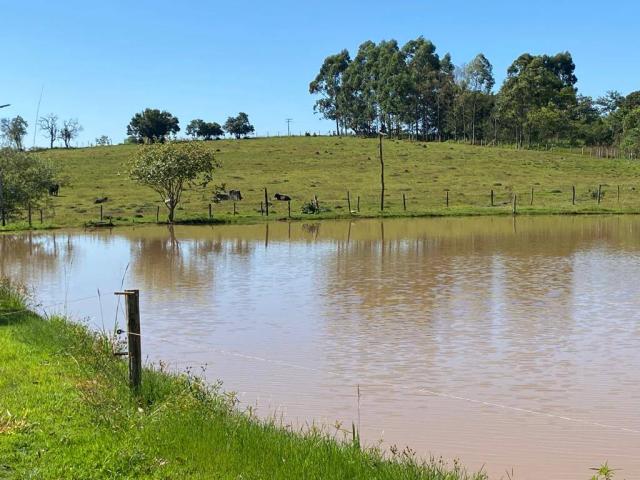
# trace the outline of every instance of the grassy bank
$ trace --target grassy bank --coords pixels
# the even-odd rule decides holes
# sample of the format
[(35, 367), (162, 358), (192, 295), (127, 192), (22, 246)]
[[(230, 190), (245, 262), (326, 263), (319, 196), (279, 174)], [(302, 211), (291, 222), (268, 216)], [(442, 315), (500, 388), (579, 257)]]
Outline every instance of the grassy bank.
[(484, 478), (480, 475), (468, 477), (458, 469), (448, 470), (440, 463), (420, 464), (408, 453), (385, 459), (376, 451), (363, 450), (353, 443), (338, 442), (319, 432), (296, 433), (237, 411), (234, 398), (187, 375), (178, 376), (150, 370), (145, 371), (143, 389), (139, 396), (133, 396), (127, 388), (125, 363), (112, 356), (113, 345), (103, 337), (92, 334), (84, 327), (58, 318), (44, 319), (25, 310), (24, 298), (3, 282), (0, 286), (0, 479), (92, 479), (96, 478), (219, 479), (303, 478), (326, 479), (363, 478), (443, 479)]
[[(518, 212), (523, 214), (576, 213), (640, 213), (640, 163), (626, 160), (592, 158), (580, 154), (580, 150), (549, 152), (473, 146), (450, 143), (427, 143), (385, 140), (386, 216), (463, 215), (511, 214), (513, 195), (517, 196)], [(312, 218), (301, 213), (302, 204), (317, 195), (321, 207), (327, 209), (320, 218), (350, 217), (347, 195), (350, 191), (351, 210), (356, 211), (360, 200), (359, 216), (380, 216), (378, 143), (376, 139), (325, 137), (283, 137), (245, 140), (222, 140), (207, 143), (222, 163), (214, 182), (243, 192), (244, 200), (236, 204), (237, 215), (233, 216), (233, 202), (213, 204), (213, 222), (253, 223), (265, 220), (259, 212), (265, 186), (271, 197), (277, 192), (292, 196), (292, 217), (300, 219)], [(128, 177), (128, 162), (137, 146), (121, 146), (44, 151), (39, 154), (51, 160), (65, 180), (60, 193), (43, 212), (43, 224), (38, 211), (33, 214), (34, 227), (77, 226), (99, 219), (100, 206), (93, 202), (98, 198), (109, 198), (102, 206), (104, 215), (112, 217), (116, 224), (156, 222), (156, 208), (162, 203), (153, 191), (135, 185)], [(189, 222), (209, 222), (208, 207), (214, 190), (211, 186), (208, 190), (187, 192), (177, 214), (177, 220)], [(273, 201), (270, 220), (288, 217), (287, 204)], [(25, 215), (9, 228), (26, 228)], [(598, 186), (602, 184), (600, 204), (597, 200)], [(574, 185), (576, 189), (575, 206), (572, 201)], [(167, 217), (161, 206), (161, 221)], [(491, 190), (495, 192), (491, 206)]]

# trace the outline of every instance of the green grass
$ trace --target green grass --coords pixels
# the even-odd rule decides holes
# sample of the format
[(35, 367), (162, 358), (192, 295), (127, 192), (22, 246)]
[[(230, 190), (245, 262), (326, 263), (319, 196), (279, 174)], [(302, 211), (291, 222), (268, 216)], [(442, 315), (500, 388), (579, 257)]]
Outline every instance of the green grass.
[[(384, 146), (386, 170), (386, 216), (461, 215), (511, 214), (513, 193), (517, 194), (518, 212), (523, 214), (576, 213), (640, 213), (640, 163), (628, 160), (598, 159), (580, 155), (580, 150), (551, 152), (473, 146), (451, 143), (431, 143), (385, 140)], [(270, 197), (277, 192), (292, 195), (292, 216), (299, 219), (307, 218), (301, 213), (302, 204), (317, 195), (321, 206), (330, 209), (319, 218), (349, 217), (346, 198), (348, 190), (351, 196), (351, 209), (356, 210), (358, 195), (360, 199), (360, 216), (379, 216), (379, 163), (377, 155), (377, 140), (346, 137), (282, 137), (244, 140), (221, 140), (207, 143), (222, 163), (215, 177), (215, 184), (226, 183), (228, 189), (240, 189), (246, 198), (237, 204), (238, 215), (234, 216), (231, 201), (213, 205), (214, 221), (244, 223), (262, 221), (260, 206), (266, 186)], [(116, 225), (156, 221), (156, 207), (162, 203), (154, 191), (135, 185), (128, 177), (128, 162), (137, 147), (132, 145), (67, 150), (57, 149), (39, 154), (52, 160), (65, 180), (60, 197), (51, 199), (51, 204), (44, 212), (44, 227), (79, 226), (99, 219), (100, 207), (93, 202), (98, 197), (110, 198), (103, 206), (104, 215), (112, 216)], [(211, 186), (205, 191), (189, 191), (177, 212), (177, 221), (208, 222), (208, 207), (214, 190)], [(274, 202), (270, 219), (287, 217), (287, 204)], [(604, 197), (599, 205), (594, 196), (599, 184), (603, 185)], [(12, 229), (26, 227), (24, 218), (14, 222)], [(40, 227), (39, 211), (33, 215), (34, 227)], [(495, 206), (490, 206), (490, 192), (493, 188), (495, 195)], [(572, 202), (572, 185), (576, 185), (576, 206)], [(445, 206), (446, 189), (449, 189), (449, 208)], [(407, 200), (407, 211), (403, 209), (402, 194)], [(163, 206), (160, 220), (167, 218)], [(533, 206), (530, 197), (532, 187), (534, 191)], [(617, 190), (619, 184), (621, 193), (619, 202)]]
[(249, 413), (238, 411), (234, 398), (215, 387), (208, 387), (192, 376), (167, 374), (156, 370), (145, 370), (142, 390), (138, 396), (132, 395), (127, 387), (125, 363), (112, 355), (113, 346), (106, 336), (93, 334), (84, 327), (60, 318), (44, 319), (25, 310), (23, 297), (6, 282), (0, 284), (0, 478), (15, 479), (285, 479), (439, 479), (486, 478), (481, 474), (468, 477), (457, 465), (449, 469), (441, 462), (420, 463), (409, 450), (385, 459), (378, 451), (359, 448), (355, 442), (338, 442), (319, 430), (296, 432), (281, 427), (274, 421), (258, 420)]

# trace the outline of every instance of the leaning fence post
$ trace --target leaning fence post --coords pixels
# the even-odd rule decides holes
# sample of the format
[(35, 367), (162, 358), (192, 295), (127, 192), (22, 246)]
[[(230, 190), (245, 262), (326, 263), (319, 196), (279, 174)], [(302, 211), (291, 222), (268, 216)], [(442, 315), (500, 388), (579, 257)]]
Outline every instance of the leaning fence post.
[(264, 190), (265, 208), (266, 216), (269, 216), (269, 204), (267, 188), (265, 186)]
[(533, 205), (534, 193), (534, 189), (532, 186), (531, 190), (531, 194), (530, 203), (531, 207)]
[(572, 205), (575, 205), (576, 197), (576, 189), (574, 184), (572, 187)]
[(127, 337), (128, 345), (129, 369), (129, 385), (134, 392), (138, 393), (141, 385), (142, 367), (141, 338), (139, 297), (139, 290), (126, 290), (123, 292), (116, 292), (116, 295), (124, 295), (126, 300)]
[(351, 206), (350, 197), (350, 193), (347, 189), (347, 196), (348, 210), (350, 214), (351, 212)]

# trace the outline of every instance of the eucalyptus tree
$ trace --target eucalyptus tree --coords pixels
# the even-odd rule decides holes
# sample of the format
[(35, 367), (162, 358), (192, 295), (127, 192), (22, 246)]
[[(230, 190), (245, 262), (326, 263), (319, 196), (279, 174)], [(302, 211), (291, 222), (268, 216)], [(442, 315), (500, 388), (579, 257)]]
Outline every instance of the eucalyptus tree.
[(347, 50), (342, 50), (340, 53), (327, 57), (324, 61), (318, 74), (309, 86), (309, 93), (323, 96), (315, 102), (314, 110), (322, 114), (324, 118), (335, 121), (336, 125), (336, 134), (341, 135), (341, 125), (344, 130), (346, 111), (346, 106), (343, 104), (346, 98), (342, 93), (343, 86), (344, 74), (351, 62), (350, 56)]
[(470, 93), (472, 101), (472, 111), (471, 115), (472, 129), (472, 143), (476, 144), (476, 126), (477, 114), (478, 96), (489, 96), (495, 83), (493, 75), (493, 68), (491, 64), (484, 54), (480, 53), (468, 64), (465, 67), (464, 71), (465, 85)]
[(0, 119), (0, 134), (8, 144), (10, 146), (19, 150), (23, 150), (23, 140), (27, 133), (28, 123), (19, 115), (11, 119), (6, 118)]

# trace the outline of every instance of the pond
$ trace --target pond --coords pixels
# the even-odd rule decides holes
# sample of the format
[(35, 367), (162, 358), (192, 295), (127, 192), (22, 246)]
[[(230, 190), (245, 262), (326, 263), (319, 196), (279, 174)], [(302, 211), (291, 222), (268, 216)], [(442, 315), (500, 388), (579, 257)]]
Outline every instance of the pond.
[(250, 226), (148, 227), (109, 230), (11, 234), (0, 236), (0, 274), (32, 286), (41, 311), (65, 313), (101, 329), (123, 324), (124, 315), (114, 291), (132, 287), (141, 290), (142, 348), (148, 363), (163, 361), (177, 371), (189, 369), (237, 393), (242, 405), (256, 407), (258, 415), (275, 416), (290, 425), (321, 424), (334, 433), (336, 422), (349, 431), (355, 422), (367, 444), (408, 446), (423, 457), (459, 458), (470, 470), (486, 469), (492, 477), (539, 478), (585, 479), (593, 475), (589, 468), (608, 461), (623, 479), (640, 475), (640, 217), (559, 216), (327, 221), (319, 223), (274, 223)]

